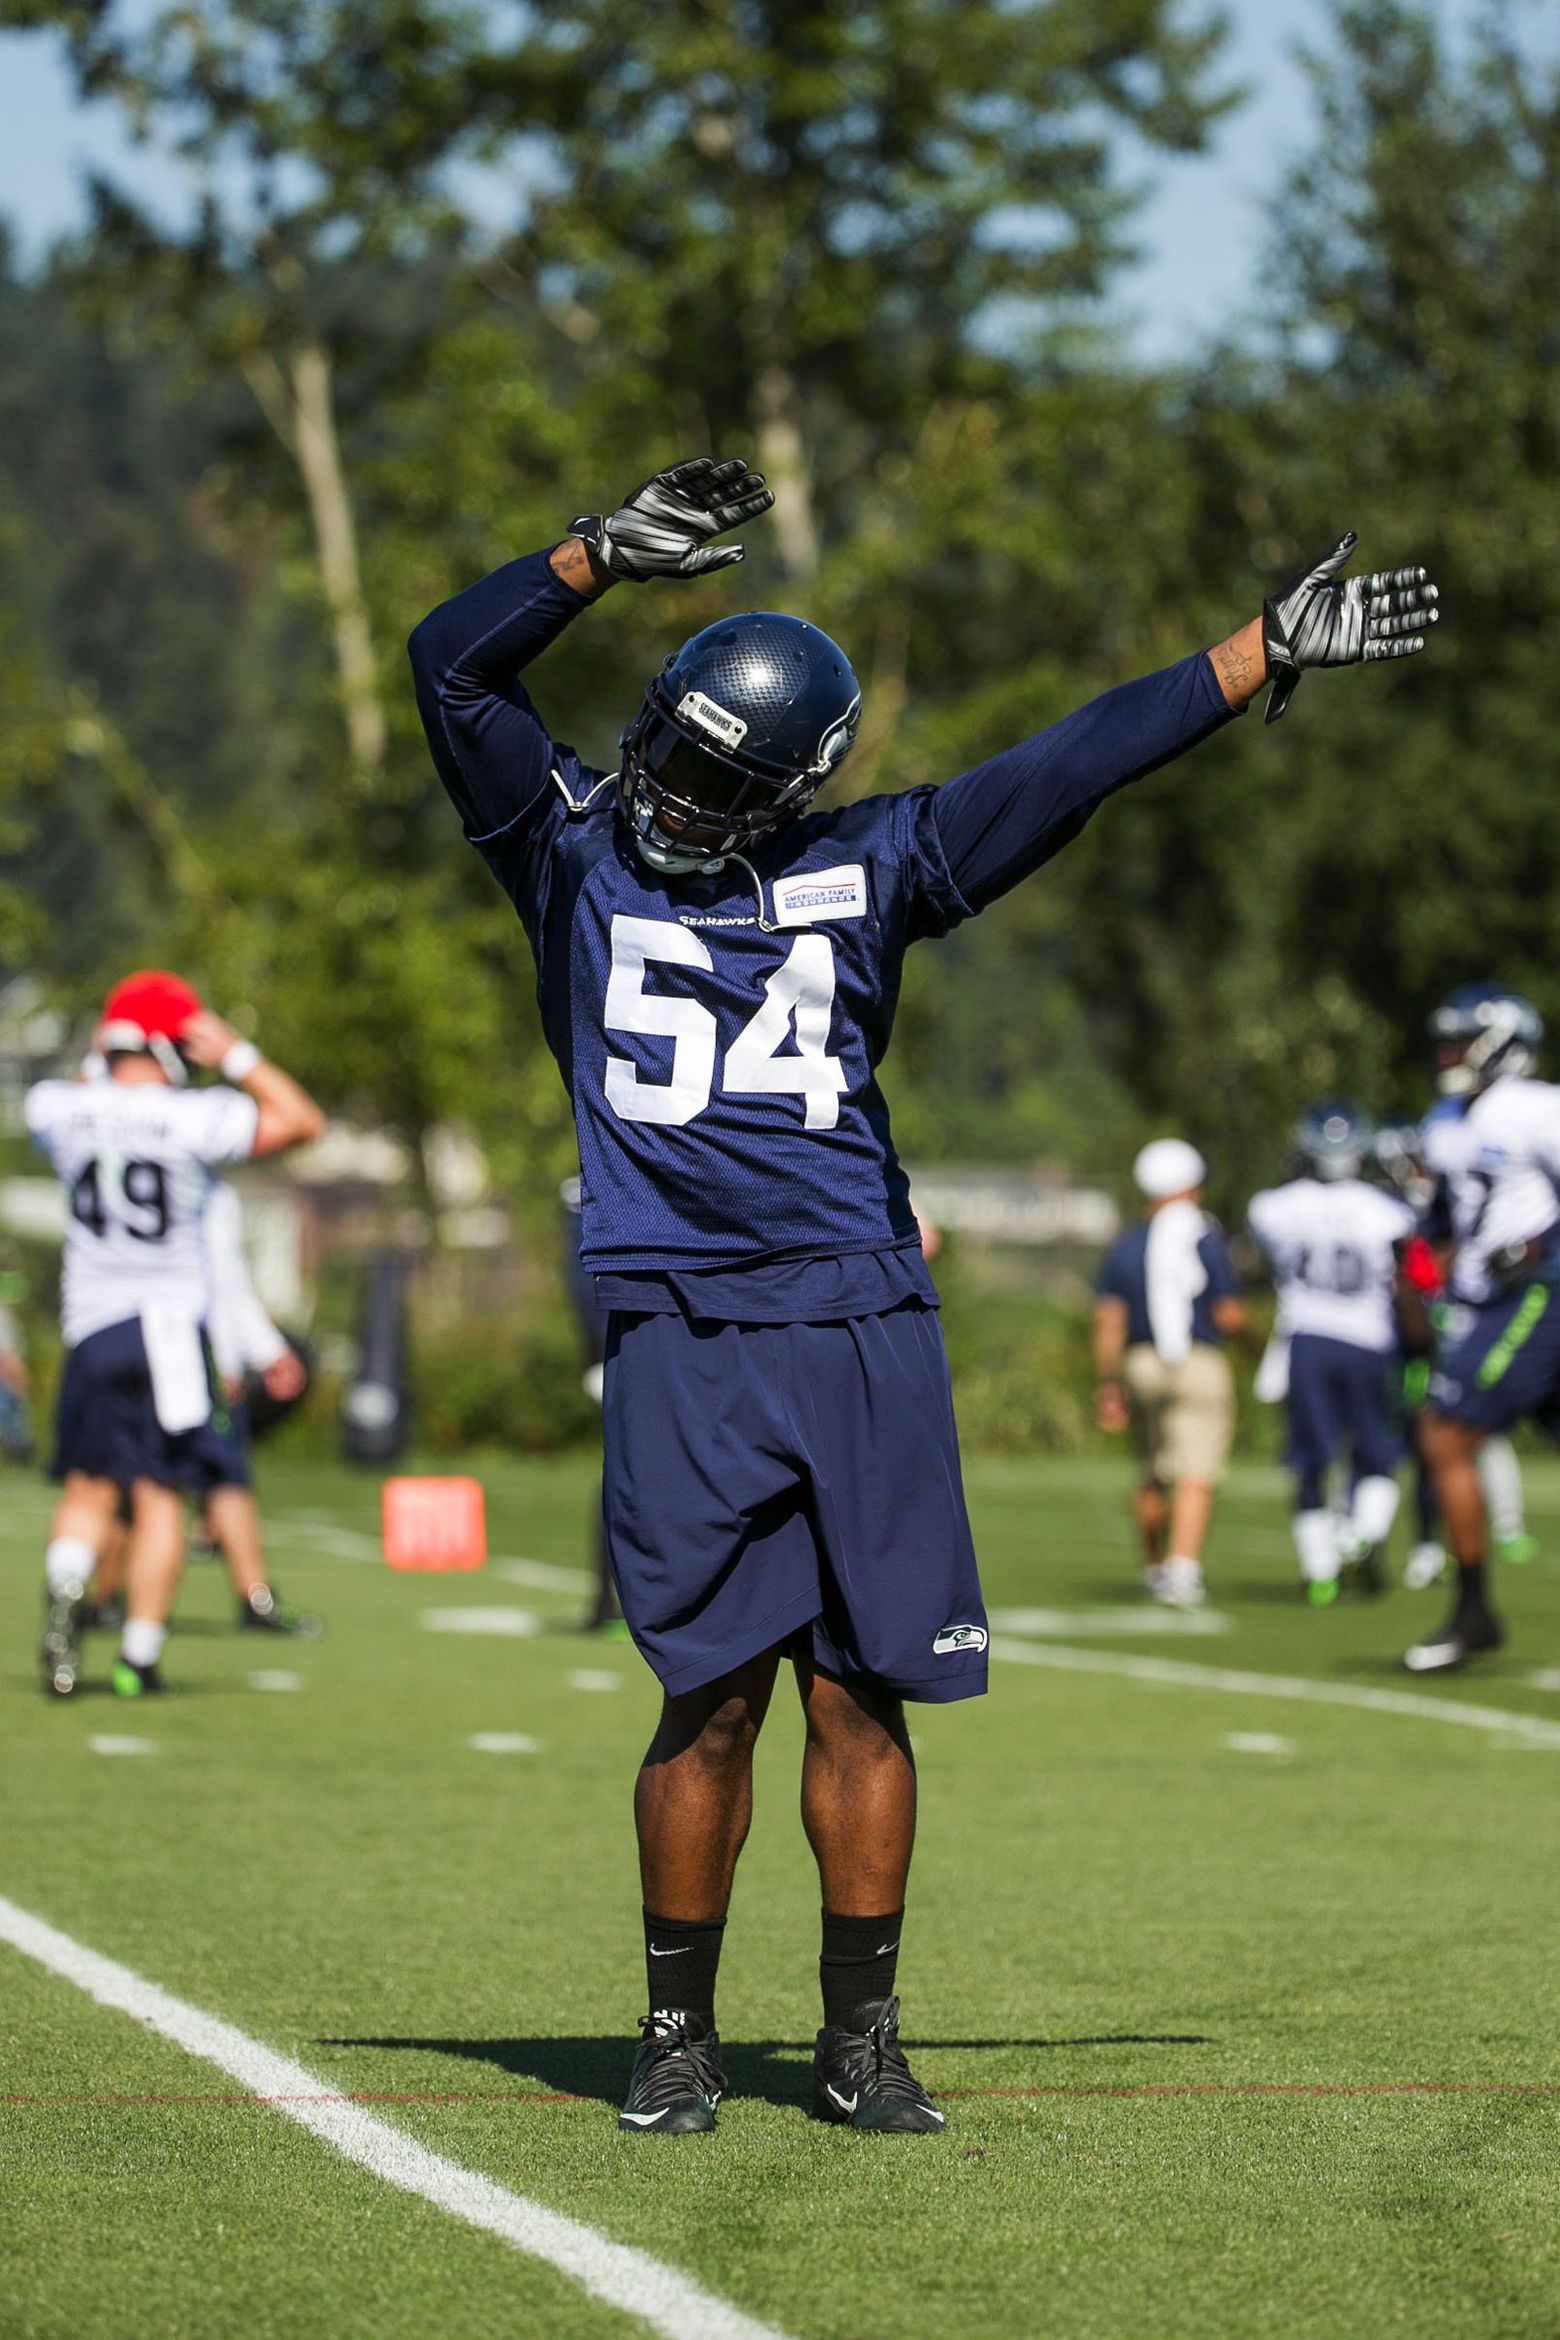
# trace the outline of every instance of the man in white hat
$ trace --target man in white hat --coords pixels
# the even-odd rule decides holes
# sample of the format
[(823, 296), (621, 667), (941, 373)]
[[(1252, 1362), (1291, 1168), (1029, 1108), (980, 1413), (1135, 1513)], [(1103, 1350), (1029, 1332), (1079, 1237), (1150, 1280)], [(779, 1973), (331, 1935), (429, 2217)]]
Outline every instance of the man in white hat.
[(1192, 1144), (1168, 1136), (1145, 1145), (1134, 1162), (1134, 1179), (1146, 1202), (1144, 1216), (1112, 1245), (1097, 1280), (1093, 1328), (1098, 1423), (1106, 1432), (1134, 1429), (1143, 1466), (1134, 1506), (1144, 1548), (1144, 1588), (1169, 1607), (1194, 1608), (1206, 1598), (1202, 1559), (1215, 1487), (1224, 1474), (1234, 1426), (1234, 1385), (1221, 1342), (1246, 1331), (1247, 1316), (1222, 1232), (1200, 1207), (1207, 1165)]

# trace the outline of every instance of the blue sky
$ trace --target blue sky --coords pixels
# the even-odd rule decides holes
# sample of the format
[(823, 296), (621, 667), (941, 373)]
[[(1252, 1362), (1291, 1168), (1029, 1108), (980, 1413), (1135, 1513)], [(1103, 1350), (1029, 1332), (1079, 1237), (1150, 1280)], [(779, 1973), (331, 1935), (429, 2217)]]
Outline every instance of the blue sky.
[[(1234, 28), (1225, 71), (1249, 92), (1241, 106), (1220, 126), (1208, 156), (1179, 162), (1144, 161), (1143, 174), (1154, 187), (1138, 228), (1142, 259), (1121, 285), (1118, 305), (1132, 320), (1134, 346), (1148, 360), (1182, 358), (1199, 342), (1235, 321), (1254, 285), (1265, 231), (1263, 204), (1281, 177), (1284, 160), (1304, 147), (1310, 116), (1307, 83), (1293, 55), (1298, 44), (1323, 40), (1329, 12), (1323, 0), (1227, 0)], [(0, 33), (0, 211), (12, 224), (27, 258), (80, 218), (79, 175), (84, 162), (119, 170), (152, 200), (176, 200), (180, 183), (173, 165), (129, 148), (106, 111), (76, 108), (54, 39), (45, 34)], [(1468, 20), (1474, 0), (1422, 0), (1426, 10), (1452, 28)]]

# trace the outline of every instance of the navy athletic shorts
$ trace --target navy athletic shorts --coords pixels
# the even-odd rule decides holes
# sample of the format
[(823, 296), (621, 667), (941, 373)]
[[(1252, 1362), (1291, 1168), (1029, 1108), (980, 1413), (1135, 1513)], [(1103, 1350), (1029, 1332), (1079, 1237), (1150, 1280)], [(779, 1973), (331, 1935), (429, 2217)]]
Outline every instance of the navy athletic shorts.
[(1394, 1356), (1324, 1336), (1302, 1333), (1294, 1336), (1290, 1346), (1287, 1461), (1299, 1480), (1300, 1509), (1317, 1509), (1324, 1500), (1323, 1480), (1334, 1457), (1347, 1446), (1355, 1476), (1394, 1476), (1401, 1458), (1404, 1441), (1395, 1417)]
[(949, 1702), (985, 1692), (987, 1624), (962, 1486), (948, 1369), (937, 1312), (913, 1302), (885, 1313), (822, 1324), (755, 1325), (694, 1321), (680, 1315), (612, 1312), (604, 1385), (605, 1512), (608, 1547), (622, 1609), (638, 1646), (669, 1694), (694, 1690), (806, 1630), (819, 1668), (846, 1681), (863, 1678), (911, 1700)]
[(1560, 1290), (1547, 1283), (1530, 1283), (1488, 1304), (1460, 1309), (1430, 1378), (1429, 1402), (1442, 1416), (1491, 1433), (1504, 1432), (1522, 1418), (1532, 1417), (1553, 1437), (1560, 1438)]
[[(139, 1478), (202, 1495), (215, 1486), (249, 1485), (246, 1447), (219, 1395), (208, 1422), (189, 1432), (170, 1437), (157, 1419), (140, 1320), (131, 1318), (88, 1336), (68, 1352), (58, 1399), (56, 1451), (50, 1476), (59, 1481), (72, 1471), (111, 1481), (126, 1490)], [(208, 1377), (216, 1384), (208, 1348)]]

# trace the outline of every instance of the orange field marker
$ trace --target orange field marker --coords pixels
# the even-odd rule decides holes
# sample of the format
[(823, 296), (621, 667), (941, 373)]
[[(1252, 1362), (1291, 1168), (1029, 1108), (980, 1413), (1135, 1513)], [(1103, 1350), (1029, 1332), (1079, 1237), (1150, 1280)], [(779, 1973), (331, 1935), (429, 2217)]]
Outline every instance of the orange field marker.
[(483, 1485), (471, 1477), (412, 1478), (398, 1477), (383, 1482), (382, 1526), (384, 1557), (392, 1569), (437, 1571), (476, 1570), (484, 1566), (487, 1554)]

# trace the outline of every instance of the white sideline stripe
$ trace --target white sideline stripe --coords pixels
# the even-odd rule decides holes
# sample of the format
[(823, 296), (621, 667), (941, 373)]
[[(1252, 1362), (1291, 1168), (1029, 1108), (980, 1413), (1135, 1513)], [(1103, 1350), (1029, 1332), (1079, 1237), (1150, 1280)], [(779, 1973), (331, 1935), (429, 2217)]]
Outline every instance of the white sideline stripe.
[(1058, 1670), (1111, 1675), (1172, 1688), (1200, 1690), (1339, 1706), (1455, 1725), (1512, 1737), (1531, 1746), (1560, 1748), (1560, 1724), (1516, 1712), (1401, 1691), (1204, 1666), (1189, 1662), (998, 1638), (991, 1640), (992, 1657)]
[[(304, 1515), (279, 1513), (269, 1525), (269, 1532), (278, 1539), (319, 1549), (334, 1558), (360, 1560), (383, 1565), (383, 1551), (378, 1537)], [(487, 1564), (490, 1573), (538, 1589), (573, 1595), (592, 1590), (595, 1578), (583, 1570), (519, 1556), (492, 1555)]]
[(330, 2089), (316, 2074), (97, 1953), (0, 1896), (0, 1938), (105, 2006), (121, 2011), (232, 2077), (243, 2088), (388, 2184), (422, 2199), (570, 2277), (594, 2298), (635, 2318), (667, 2340), (788, 2340), (777, 2328), (754, 2319), (644, 2251), (623, 2244), (438, 2155)]
[(419, 1615), (418, 1624), (427, 1631), (452, 1635), (510, 1638), (532, 1637), (541, 1631), (541, 1621), (533, 1612), (511, 1607), (452, 1607), (423, 1610)]
[(988, 1615), (992, 1631), (1051, 1640), (1064, 1638), (1217, 1637), (1232, 1631), (1233, 1620), (1228, 1614), (1203, 1607), (1185, 1610), (1146, 1604), (1077, 1610), (1030, 1608), (995, 1609)]

